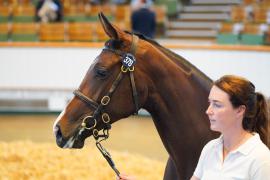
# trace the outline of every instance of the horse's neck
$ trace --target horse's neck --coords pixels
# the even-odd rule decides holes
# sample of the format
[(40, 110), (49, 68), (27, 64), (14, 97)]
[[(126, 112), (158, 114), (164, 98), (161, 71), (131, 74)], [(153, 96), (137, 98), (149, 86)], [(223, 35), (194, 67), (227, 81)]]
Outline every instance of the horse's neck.
[[(202, 148), (206, 142), (213, 138), (213, 134), (210, 132), (209, 125), (205, 111), (207, 107), (207, 99), (210, 88), (209, 82), (204, 82), (203, 78), (201, 79), (195, 74), (189, 75), (185, 73), (174, 64), (172, 62), (160, 61), (162, 68), (156, 69), (156, 76), (152, 78), (152, 85), (148, 100), (146, 103), (144, 108), (149, 111), (153, 118), (157, 129), (165, 147), (178, 167), (178, 170), (188, 168), (193, 169), (197, 162)], [(187, 167), (179, 167), (181, 163)], [(163, 70), (167, 68), (170, 70)], [(160, 70), (163, 72), (157, 72)]]
[[(209, 131), (209, 126), (205, 112), (207, 108), (207, 103), (208, 91), (192, 80), (194, 78), (187, 79), (183, 79), (176, 77), (174, 71), (174, 75), (168, 77), (168, 79), (161, 80), (165, 83), (160, 83), (160, 81), (155, 83), (155, 91), (149, 95), (149, 100), (147, 103), (145, 108), (150, 112), (154, 120), (154, 122), (166, 148), (172, 147), (174, 144), (170, 145), (170, 141), (174, 142), (177, 141), (176, 145), (182, 144), (185, 145), (190, 138), (197, 134), (198, 136), (202, 135), (206, 135)], [(184, 76), (180, 71), (179, 77)]]

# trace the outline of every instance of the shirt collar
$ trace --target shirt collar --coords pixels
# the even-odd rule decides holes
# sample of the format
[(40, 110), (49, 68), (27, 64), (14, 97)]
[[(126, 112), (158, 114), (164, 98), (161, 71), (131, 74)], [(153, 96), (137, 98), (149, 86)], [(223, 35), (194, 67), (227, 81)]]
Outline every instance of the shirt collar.
[(258, 133), (252, 133), (255, 134), (251, 137), (243, 144), (234, 151), (235, 152), (239, 152), (245, 155), (247, 155), (255, 148), (258, 143), (258, 142), (262, 141), (260, 139), (260, 137)]
[[(253, 133), (253, 136), (251, 137), (243, 144), (235, 150), (233, 151), (231, 151), (231, 153), (235, 153), (238, 152), (244, 155), (247, 155), (256, 147), (257, 143), (261, 141), (260, 138), (259, 134), (257, 133)], [(223, 146), (223, 135), (220, 136), (220, 137), (215, 140), (217, 140), (215, 144), (215, 148), (218, 153), (222, 152)]]
[(218, 139), (217, 137), (215, 144), (214, 143), (214, 148), (216, 152), (218, 155), (218, 156), (222, 157), (223, 145), (223, 137), (222, 133)]

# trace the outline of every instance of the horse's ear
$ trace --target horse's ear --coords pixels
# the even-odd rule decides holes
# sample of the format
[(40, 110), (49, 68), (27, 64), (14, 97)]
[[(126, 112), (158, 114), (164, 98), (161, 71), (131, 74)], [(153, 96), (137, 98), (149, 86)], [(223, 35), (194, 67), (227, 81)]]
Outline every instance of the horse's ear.
[(109, 37), (115, 39), (119, 39), (118, 33), (116, 28), (112, 25), (102, 12), (100, 12), (98, 16), (99, 16), (99, 19), (102, 25), (104, 30)]

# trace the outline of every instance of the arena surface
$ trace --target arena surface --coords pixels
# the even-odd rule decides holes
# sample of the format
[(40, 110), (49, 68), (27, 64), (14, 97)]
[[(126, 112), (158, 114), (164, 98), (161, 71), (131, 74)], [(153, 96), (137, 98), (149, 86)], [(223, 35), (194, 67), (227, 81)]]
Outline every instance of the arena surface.
[[(101, 155), (95, 147), (93, 138), (87, 138), (85, 148), (78, 150), (61, 149), (57, 147), (52, 131), (52, 124), (58, 115), (0, 115), (0, 179), (77, 179), (106, 180), (115, 178), (114, 172), (109, 167)], [(134, 175), (139, 179), (162, 179), (163, 172), (165, 167), (165, 163), (168, 156), (162, 145), (161, 141), (154, 126), (153, 122), (150, 117), (134, 116), (127, 119), (124, 119), (114, 124), (110, 133), (110, 137), (104, 145), (111, 154), (119, 170), (126, 173)]]

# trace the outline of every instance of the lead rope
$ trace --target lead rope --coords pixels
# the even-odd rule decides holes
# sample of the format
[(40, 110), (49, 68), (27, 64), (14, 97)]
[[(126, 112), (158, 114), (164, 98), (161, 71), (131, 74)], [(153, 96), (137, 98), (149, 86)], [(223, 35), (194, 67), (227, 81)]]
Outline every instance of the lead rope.
[[(116, 167), (114, 161), (113, 161), (111, 156), (109, 152), (102, 146), (101, 141), (103, 141), (107, 139), (108, 139), (109, 135), (109, 129), (105, 129), (104, 128), (103, 133), (102, 135), (97, 134), (99, 135), (94, 136), (96, 140), (96, 146), (106, 160), (110, 166), (114, 171), (118, 177), (120, 176), (120, 172), (119, 171)], [(99, 138), (103, 138), (101, 139), (99, 141)]]
[(102, 146), (100, 142), (96, 142), (96, 145), (99, 150), (102, 154), (105, 159), (106, 159), (108, 163), (114, 171), (119, 178), (120, 174), (120, 173), (116, 167), (114, 162), (111, 157), (111, 156), (107, 150)]

